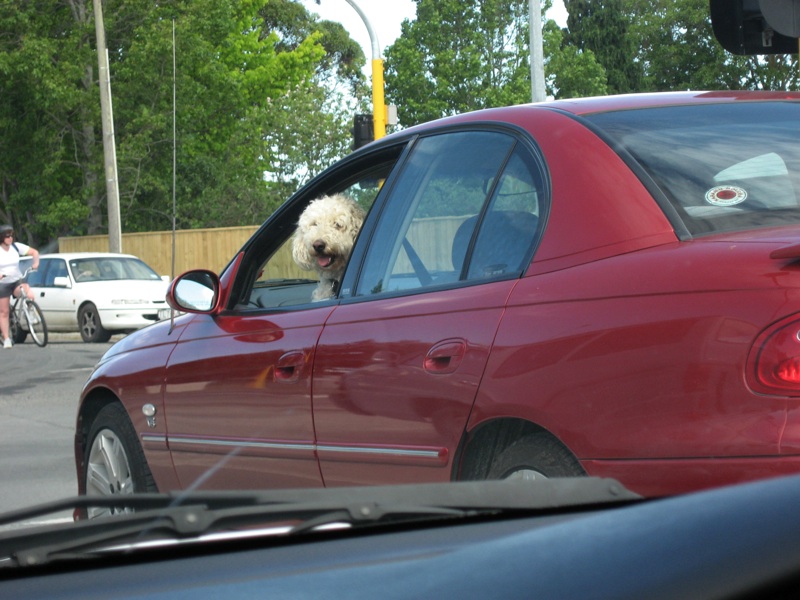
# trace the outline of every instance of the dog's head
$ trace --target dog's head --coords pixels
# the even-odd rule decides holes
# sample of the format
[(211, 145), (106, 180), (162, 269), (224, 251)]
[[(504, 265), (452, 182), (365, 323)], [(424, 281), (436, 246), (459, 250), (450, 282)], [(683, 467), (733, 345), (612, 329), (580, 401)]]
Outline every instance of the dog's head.
[(323, 196), (311, 202), (300, 216), (292, 241), (292, 253), (295, 261), (303, 270), (315, 270), (321, 273), (325, 273), (334, 278), (340, 276), (348, 260), (354, 243), (364, 219), (365, 213), (353, 200), (342, 195)]

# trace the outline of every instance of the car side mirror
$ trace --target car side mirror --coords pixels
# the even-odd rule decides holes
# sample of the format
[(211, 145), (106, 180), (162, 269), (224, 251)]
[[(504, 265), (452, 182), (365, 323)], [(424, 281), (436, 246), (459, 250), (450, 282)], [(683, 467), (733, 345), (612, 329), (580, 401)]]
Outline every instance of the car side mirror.
[(217, 275), (211, 271), (203, 270), (188, 271), (174, 280), (167, 292), (167, 303), (174, 309), (187, 312), (202, 313), (212, 312), (216, 307), (219, 296), (220, 283)]
[(69, 288), (71, 287), (70, 282), (68, 277), (64, 276), (60, 276), (53, 279), (53, 287)]

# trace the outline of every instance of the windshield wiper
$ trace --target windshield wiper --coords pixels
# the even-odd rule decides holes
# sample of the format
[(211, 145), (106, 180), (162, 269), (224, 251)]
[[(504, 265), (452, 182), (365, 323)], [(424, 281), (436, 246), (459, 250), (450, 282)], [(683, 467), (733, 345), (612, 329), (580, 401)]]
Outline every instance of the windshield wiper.
[(508, 513), (531, 513), (595, 508), (600, 505), (638, 500), (639, 496), (627, 490), (614, 480), (583, 477), (529, 481), (492, 481), (349, 488), (285, 490), (262, 492), (204, 492), (118, 496), (85, 496), (49, 503), (0, 516), (0, 526), (22, 522), (70, 509), (104, 508), (125, 509), (133, 512), (57, 526), (51, 525), (0, 533), (0, 566), (21, 566), (38, 565), (59, 559), (89, 558), (102, 553), (125, 551), (168, 544), (304, 533), (321, 529), (459, 518)]

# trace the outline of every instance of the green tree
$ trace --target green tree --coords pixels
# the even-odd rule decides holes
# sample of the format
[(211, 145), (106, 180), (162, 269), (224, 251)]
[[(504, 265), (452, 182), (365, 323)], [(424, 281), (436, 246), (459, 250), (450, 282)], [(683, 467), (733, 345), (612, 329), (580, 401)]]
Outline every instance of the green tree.
[(669, 2), (662, 0), (624, 0), (631, 25), (629, 30), (639, 49), (635, 61), (646, 66), (642, 89), (660, 91), (690, 89), (700, 90), (735, 89), (797, 89), (797, 61), (794, 55), (779, 55), (746, 57), (733, 55), (724, 50), (714, 37), (707, 0), (677, 0)]
[(125, 230), (165, 229), (170, 225), (171, 198), (172, 106), (172, 23), (176, 29), (177, 81), (177, 189), (179, 227), (219, 226), (258, 222), (272, 210), (264, 175), (269, 159), (261, 140), (263, 116), (269, 109), (269, 100), (311, 80), (324, 51), (312, 34), (290, 49), (282, 48), (278, 33), (265, 29), (261, 11), (266, 0), (231, 1), (195, 0), (159, 7), (146, 0), (120, 0), (119, 8), (107, 22), (107, 31), (123, 33), (107, 36), (116, 44), (111, 68), (116, 84), (114, 89), (117, 130), (123, 226)]
[(564, 5), (568, 12), (566, 40), (567, 45), (576, 47), (583, 52), (591, 51), (599, 64), (603, 67), (607, 75), (608, 93), (626, 93), (638, 90), (641, 85), (641, 65), (635, 60), (636, 54), (635, 36), (629, 34), (630, 22), (624, 6), (625, 0), (564, 0)]
[(598, 62), (591, 49), (582, 49), (566, 43), (564, 31), (551, 19), (544, 25), (543, 40), (545, 63), (546, 90), (548, 95), (558, 99), (608, 94), (608, 89), (606, 71)]
[(92, 206), (100, 202), (95, 190), (102, 177), (94, 164), (94, 122), (99, 123), (99, 102), (90, 102), (85, 93), (92, 80), (92, 71), (86, 67), (95, 56), (88, 42), (91, 31), (85, 15), (85, 7), (76, 2), (70, 4), (53, 2), (46, 6), (30, 1), (1, 0), (0, 5), (0, 98), (0, 180), (2, 184), (0, 200), (0, 220), (13, 223), (23, 241), (37, 244), (48, 239), (50, 231), (65, 231), (86, 222)]
[(387, 99), (397, 105), (399, 122), (406, 126), (448, 115), (488, 107), (528, 102), (531, 98), (528, 41), (528, 1), (523, 0), (416, 0), (418, 17), (413, 21), (405, 20), (401, 26), (401, 36), (385, 52)]
[[(148, 0), (104, 0), (103, 7), (109, 53), (123, 232), (168, 228), (171, 224), (173, 163), (173, 23), (175, 31), (177, 117), (176, 121), (178, 227), (249, 224), (262, 220), (285, 198), (292, 181), (284, 171), (270, 175), (272, 169), (290, 168), (309, 177), (335, 160), (324, 152), (331, 148), (340, 156), (349, 151), (348, 102), (337, 102), (338, 87), (355, 94), (363, 83), (363, 54), (336, 24), (321, 24), (305, 12), (294, 29), (288, 15), (300, 5), (286, 0), (179, 0), (157, 3)], [(0, 220), (13, 222), (27, 241), (38, 245), (65, 233), (105, 233), (106, 205), (92, 0), (0, 0)], [(303, 145), (308, 159), (286, 159), (290, 134), (276, 141), (275, 131), (299, 131), (305, 128), (318, 134)]]
[(713, 36), (708, 0), (564, 0), (569, 14), (565, 44), (583, 50), (591, 50), (607, 73), (609, 92), (740, 89), (770, 89), (789, 90), (797, 88), (797, 58), (793, 55), (754, 56), (750, 57), (734, 56), (724, 50)]

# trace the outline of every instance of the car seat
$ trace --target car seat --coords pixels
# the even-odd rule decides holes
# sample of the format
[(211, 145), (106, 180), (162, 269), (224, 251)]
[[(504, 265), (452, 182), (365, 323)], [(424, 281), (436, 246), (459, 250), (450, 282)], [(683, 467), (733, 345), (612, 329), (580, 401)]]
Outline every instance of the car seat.
[[(472, 279), (490, 277), (520, 270), (534, 239), (538, 223), (538, 217), (528, 212), (520, 211), (497, 211), (487, 213), (482, 223), (471, 254), (467, 279)], [(459, 227), (454, 238), (452, 253), (453, 266), (457, 272), (463, 271), (463, 267), (479, 216), (476, 215), (465, 220)]]

